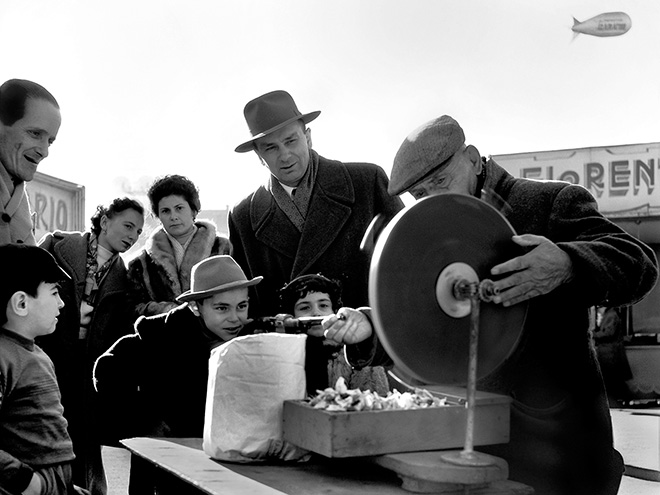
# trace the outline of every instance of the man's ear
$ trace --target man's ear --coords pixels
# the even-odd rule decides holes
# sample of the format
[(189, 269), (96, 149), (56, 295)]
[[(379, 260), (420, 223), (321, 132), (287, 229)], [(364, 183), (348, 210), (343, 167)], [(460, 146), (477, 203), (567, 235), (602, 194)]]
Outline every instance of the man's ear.
[(305, 131), (305, 135), (309, 150), (310, 149), (312, 149), (312, 143), (311, 130), (310, 128), (306, 128)]
[(8, 305), (8, 309), (15, 314), (22, 317), (27, 316), (28, 312), (28, 294), (23, 291), (18, 291), (12, 295), (9, 301)]
[(255, 152), (257, 155), (262, 165), (268, 169), (268, 166), (266, 162), (260, 154), (255, 147)]
[(476, 147), (472, 145), (467, 145), (465, 152), (469, 158), (469, 159), (473, 165), (475, 175), (481, 174), (483, 166), (480, 153)]
[(188, 306), (193, 313), (194, 314), (199, 317), (201, 315), (196, 301), (189, 301), (188, 304)]

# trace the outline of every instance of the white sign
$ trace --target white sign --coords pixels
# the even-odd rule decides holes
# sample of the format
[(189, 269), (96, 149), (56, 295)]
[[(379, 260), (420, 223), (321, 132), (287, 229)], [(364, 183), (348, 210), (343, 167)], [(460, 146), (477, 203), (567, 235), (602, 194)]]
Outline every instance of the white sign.
[(602, 212), (611, 216), (636, 215), (643, 216), (660, 215), (660, 143), (648, 143), (646, 144), (626, 145), (500, 155), (494, 155), (493, 159), (514, 176), (542, 180), (560, 180), (582, 185), (591, 192), (596, 199)]
[(26, 184), (31, 210), (34, 216), (35, 237), (37, 241), (45, 234), (56, 230), (69, 231), (84, 231), (84, 187), (79, 185), (37, 172), (33, 180)]

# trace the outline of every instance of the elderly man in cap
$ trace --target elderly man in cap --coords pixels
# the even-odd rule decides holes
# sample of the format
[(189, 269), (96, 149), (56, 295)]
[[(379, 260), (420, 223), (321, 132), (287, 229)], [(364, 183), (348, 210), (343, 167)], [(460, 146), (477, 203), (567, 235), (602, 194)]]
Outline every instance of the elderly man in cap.
[(264, 282), (257, 287), (253, 307), (256, 315), (276, 315), (278, 308), (277, 290), (301, 274), (321, 273), (342, 283), (344, 302), (357, 307), (368, 303), (368, 282), (369, 254), (360, 250), (360, 242), (372, 220), (380, 213), (385, 220), (393, 217), (403, 206), (401, 200), (387, 194), (388, 178), (379, 166), (367, 163), (343, 163), (324, 158), (312, 149), (311, 130), (305, 126), (320, 115), (319, 111), (302, 114), (289, 94), (284, 91), (273, 91), (250, 101), (243, 110), (252, 138), (235, 149), (240, 153), (254, 151), (271, 173), (269, 180), (231, 209), (228, 221), (234, 257), (248, 275), (259, 274), (264, 276)]
[(0, 86), (0, 244), (17, 243), (36, 245), (25, 183), (32, 180), (40, 162), (48, 156), (49, 148), (56, 138), (61, 122), (59, 106), (54, 97), (44, 88), (38, 84), (27, 80), (11, 79)]
[[(588, 308), (595, 305), (615, 306), (631, 304), (645, 297), (654, 286), (657, 276), (657, 261), (651, 249), (602, 216), (598, 211), (596, 201), (584, 187), (557, 181), (537, 181), (515, 178), (491, 159), (482, 158), (475, 145), (466, 145), (463, 130), (452, 117), (442, 116), (419, 127), (405, 139), (395, 158), (389, 188), (391, 194), (410, 193), (416, 198), (452, 192), (478, 197), (499, 207), (516, 232), (512, 240), (524, 248), (525, 254), (491, 268), (499, 294), (493, 302), (507, 306), (527, 301), (529, 305), (520, 343), (501, 367), (477, 385), (480, 390), (510, 395), (512, 400), (509, 444), (478, 448), (508, 460), (511, 479), (533, 486), (536, 494), (588, 494), (599, 495), (616, 494), (623, 471), (622, 457), (614, 448), (608, 403), (588, 328)], [(331, 317), (324, 324), (327, 337), (347, 344), (348, 358), (355, 364), (376, 364), (379, 355), (383, 361), (389, 360), (376, 338), (366, 314), (345, 308), (339, 311), (346, 319)]]

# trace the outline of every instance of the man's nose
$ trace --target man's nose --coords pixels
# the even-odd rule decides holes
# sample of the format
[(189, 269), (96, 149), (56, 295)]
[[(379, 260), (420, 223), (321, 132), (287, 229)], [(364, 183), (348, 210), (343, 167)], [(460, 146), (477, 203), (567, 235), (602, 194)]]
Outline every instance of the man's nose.
[(38, 146), (36, 150), (38, 155), (39, 155), (41, 160), (45, 158), (49, 155), (49, 151), (50, 143), (47, 141), (43, 142), (41, 142)]
[(279, 152), (279, 156), (281, 160), (284, 160), (291, 156), (291, 150), (286, 146), (281, 146)]

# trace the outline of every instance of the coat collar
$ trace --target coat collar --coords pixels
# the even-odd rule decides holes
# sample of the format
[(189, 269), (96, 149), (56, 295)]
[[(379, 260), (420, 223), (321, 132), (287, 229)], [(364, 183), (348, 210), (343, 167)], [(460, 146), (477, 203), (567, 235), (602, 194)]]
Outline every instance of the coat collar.
[(217, 236), (216, 227), (212, 222), (198, 219), (194, 222), (198, 229), (195, 233), (191, 242), (185, 252), (181, 267), (177, 269), (174, 252), (169, 239), (162, 226), (158, 227), (148, 239), (145, 244), (145, 251), (154, 262), (163, 269), (176, 295), (190, 288), (190, 276), (192, 268), (197, 262), (210, 256)]
[(86, 276), (87, 249), (91, 232), (82, 233), (78, 232), (68, 232), (64, 235), (56, 231), (53, 236), (61, 239), (53, 245), (53, 250), (59, 263), (72, 278), (76, 282), (84, 281)]
[(280, 253), (293, 259), (292, 278), (304, 272), (324, 253), (337, 237), (350, 216), (355, 200), (355, 192), (351, 178), (345, 165), (341, 162), (329, 160), (319, 156), (319, 165), (303, 233), (299, 233), (281, 210), (265, 187), (261, 186), (254, 194), (250, 207), (250, 221), (256, 239), (270, 246)]
[[(87, 262), (87, 253), (89, 241), (91, 234), (90, 232), (62, 232), (56, 231), (53, 235), (58, 241), (53, 246), (53, 252), (57, 261), (62, 267), (72, 278), (79, 290), (83, 290), (86, 278)], [(107, 276), (103, 280), (102, 285), (110, 287), (114, 287), (115, 278), (121, 276), (120, 273), (115, 271), (117, 264), (125, 264), (121, 256), (116, 256), (111, 266)]]

